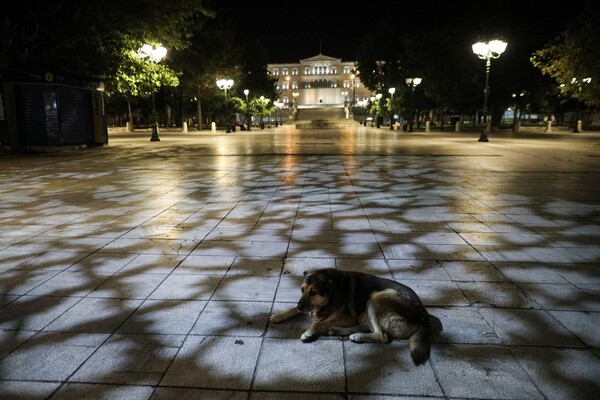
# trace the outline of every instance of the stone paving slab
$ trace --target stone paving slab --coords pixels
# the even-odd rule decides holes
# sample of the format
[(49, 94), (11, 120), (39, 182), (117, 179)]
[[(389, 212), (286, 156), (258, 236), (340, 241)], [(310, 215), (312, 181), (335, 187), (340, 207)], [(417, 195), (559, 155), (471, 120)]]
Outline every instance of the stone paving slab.
[[(352, 125), (337, 130), (298, 130), (286, 125), (278, 128), (235, 133), (161, 132), (161, 142), (150, 142), (150, 132), (111, 132), (108, 147), (35, 154), (0, 154), (0, 399), (203, 399), (268, 400), (551, 399), (590, 399), (600, 391), (600, 245), (600, 133), (492, 133), (489, 143), (480, 143), (476, 133), (410, 133)], [(401, 281), (414, 289), (445, 329), (435, 340), (430, 361), (419, 367), (412, 365), (406, 340), (384, 345), (351, 343), (347, 338), (329, 337), (305, 345), (298, 338), (311, 321), (303, 315), (275, 325), (267, 316), (296, 304), (304, 270), (325, 267), (367, 272)]]

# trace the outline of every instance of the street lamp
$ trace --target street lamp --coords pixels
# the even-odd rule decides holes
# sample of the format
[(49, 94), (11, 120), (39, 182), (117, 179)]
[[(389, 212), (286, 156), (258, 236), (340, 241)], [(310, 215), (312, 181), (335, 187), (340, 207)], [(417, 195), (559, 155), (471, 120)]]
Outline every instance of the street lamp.
[(222, 90), (224, 90), (225, 96), (226, 115), (227, 119), (227, 128), (226, 133), (231, 133), (230, 124), (230, 117), (228, 112), (228, 108), (227, 91), (229, 89), (233, 86), (234, 81), (231, 79), (221, 79), (216, 81), (217, 86)]
[(388, 89), (388, 91), (390, 94), (390, 130), (393, 130), (394, 128), (393, 126), (394, 124), (393, 102), (393, 96), (396, 90), (394, 87), (392, 87)]
[(507, 46), (506, 42), (499, 40), (493, 40), (488, 42), (478, 42), (472, 45), (473, 52), (481, 59), (486, 60), (486, 73), (484, 93), (484, 107), (483, 105), (484, 128), (479, 139), (480, 142), (489, 142), (487, 135), (491, 130), (491, 119), (488, 123), (487, 114), (489, 87), (489, 76), (491, 64), (491, 59), (497, 59), (505, 50)]
[(252, 125), (249, 114), (250, 109), (249, 108), (248, 96), (250, 91), (247, 89), (246, 89), (242, 92), (245, 94), (246, 100), (246, 119), (248, 126), (247, 130), (250, 131), (251, 129), (251, 125)]
[[(149, 44), (145, 44), (137, 51), (137, 57), (144, 59), (148, 59), (153, 62), (156, 63), (160, 62), (167, 54), (167, 49), (159, 44), (154, 46)], [(158, 124), (156, 116), (155, 90), (152, 93), (152, 120), (153, 118), (152, 135), (150, 141), (160, 141), (158, 134)]]
[(291, 94), (290, 96), (291, 91), (290, 76), (287, 76), (286, 78), (288, 91), (287, 100), (289, 103), (291, 100)]
[(408, 132), (413, 132), (413, 102), (415, 87), (419, 85), (422, 81), (422, 78), (416, 77), (414, 78), (406, 78), (405, 81), (407, 85), (411, 88), (411, 94), (409, 112), (408, 128)]
[(276, 126), (276, 128), (278, 124), (277, 119), (279, 116), (279, 125), (282, 125), (281, 109), (285, 104), (284, 102), (276, 101), (275, 100), (274, 104), (276, 107), (276, 119), (275, 117)]
[(264, 129), (264, 122), (263, 118), (265, 114), (267, 106), (267, 105), (270, 100), (265, 98), (264, 96), (260, 96), (260, 129)]

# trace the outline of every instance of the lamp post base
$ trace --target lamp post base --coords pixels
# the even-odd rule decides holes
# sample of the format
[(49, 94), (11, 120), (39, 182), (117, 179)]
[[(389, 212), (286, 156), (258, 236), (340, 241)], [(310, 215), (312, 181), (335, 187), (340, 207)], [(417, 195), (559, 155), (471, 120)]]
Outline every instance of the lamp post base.
[(489, 140), (485, 130), (485, 128), (483, 128), (480, 137), (478, 140), (480, 142), (489, 142)]
[(160, 141), (160, 139), (158, 135), (158, 127), (155, 123), (152, 128), (152, 135), (150, 141)]

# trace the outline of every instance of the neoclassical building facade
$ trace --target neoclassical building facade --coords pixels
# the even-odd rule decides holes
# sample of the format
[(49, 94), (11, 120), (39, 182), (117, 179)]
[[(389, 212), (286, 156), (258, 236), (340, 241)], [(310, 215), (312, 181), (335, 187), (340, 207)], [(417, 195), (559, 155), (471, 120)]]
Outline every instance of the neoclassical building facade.
[(297, 63), (267, 64), (268, 69), (272, 77), (277, 78), (277, 88), (280, 94), (279, 101), (289, 106), (295, 102), (298, 107), (325, 106), (341, 106), (345, 104), (351, 104), (354, 97), (354, 105), (357, 101), (368, 99), (372, 94), (361, 82), (354, 72), (355, 66), (353, 61), (348, 62), (321, 54), (308, 58), (302, 59)]

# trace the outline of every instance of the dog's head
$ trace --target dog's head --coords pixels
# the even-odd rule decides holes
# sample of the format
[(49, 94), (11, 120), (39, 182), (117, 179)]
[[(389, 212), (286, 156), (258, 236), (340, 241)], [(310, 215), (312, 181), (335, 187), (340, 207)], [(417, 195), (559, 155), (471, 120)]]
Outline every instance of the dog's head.
[(318, 270), (314, 271), (304, 271), (304, 280), (301, 286), (301, 291), (302, 293), (299, 301), (297, 307), (300, 312), (307, 313), (317, 318), (319, 317), (319, 311), (328, 305), (335, 292), (335, 287), (334, 282), (329, 275), (326, 270)]

